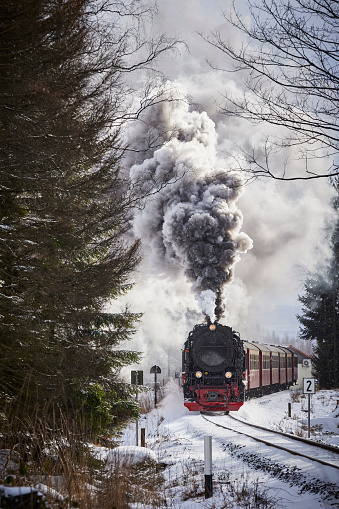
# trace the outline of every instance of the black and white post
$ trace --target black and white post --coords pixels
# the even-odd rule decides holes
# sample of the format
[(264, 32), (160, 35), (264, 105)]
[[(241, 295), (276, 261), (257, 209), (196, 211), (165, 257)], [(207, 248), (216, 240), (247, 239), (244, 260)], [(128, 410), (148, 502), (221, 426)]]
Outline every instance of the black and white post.
[(213, 496), (212, 471), (212, 436), (204, 436), (204, 451), (205, 473), (205, 499), (209, 498)]

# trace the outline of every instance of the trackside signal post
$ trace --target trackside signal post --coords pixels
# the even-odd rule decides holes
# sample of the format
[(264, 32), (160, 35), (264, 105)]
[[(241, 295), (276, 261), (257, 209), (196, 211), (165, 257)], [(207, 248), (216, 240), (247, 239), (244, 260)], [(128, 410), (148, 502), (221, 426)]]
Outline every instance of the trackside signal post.
[(154, 373), (154, 403), (156, 408), (157, 402), (157, 392), (156, 388), (157, 382), (157, 374), (159, 374), (161, 373), (161, 369), (159, 366), (155, 365), (151, 367), (150, 372), (151, 374)]
[(315, 378), (303, 378), (303, 392), (304, 394), (308, 394), (308, 438), (310, 438), (310, 400), (311, 394), (315, 394)]
[[(134, 385), (138, 386), (139, 385), (143, 385), (143, 371), (139, 371), (137, 370), (135, 371), (131, 371), (131, 384)], [(136, 446), (138, 446), (138, 418), (136, 421)], [(138, 392), (136, 389), (136, 403), (138, 400)]]

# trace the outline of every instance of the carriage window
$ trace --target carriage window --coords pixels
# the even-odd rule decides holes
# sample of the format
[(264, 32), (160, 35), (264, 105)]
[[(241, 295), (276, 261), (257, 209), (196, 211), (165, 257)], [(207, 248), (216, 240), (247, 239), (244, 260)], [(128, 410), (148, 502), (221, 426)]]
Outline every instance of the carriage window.
[(272, 355), (272, 368), (277, 369), (275, 368), (279, 368), (279, 357), (277, 353), (273, 354)]
[(281, 354), (280, 357), (280, 368), (285, 368), (286, 366), (286, 356), (285, 354)]
[(263, 353), (262, 360), (263, 365), (263, 369), (270, 369), (270, 355), (267, 353)]
[(287, 364), (288, 368), (291, 368), (292, 366), (292, 355), (289, 355), (288, 353), (287, 360)]
[(259, 353), (250, 353), (250, 370), (258, 370), (259, 368)]

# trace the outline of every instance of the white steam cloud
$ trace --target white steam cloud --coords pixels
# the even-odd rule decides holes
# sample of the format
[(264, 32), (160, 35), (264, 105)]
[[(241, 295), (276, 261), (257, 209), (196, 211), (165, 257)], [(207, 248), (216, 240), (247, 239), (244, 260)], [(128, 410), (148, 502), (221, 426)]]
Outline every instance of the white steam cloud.
[[(159, 96), (161, 100), (142, 116), (143, 128), (152, 125), (153, 134), (157, 128), (163, 142), (160, 148), (147, 150), (147, 158), (143, 161), (133, 165), (130, 170), (130, 177), (140, 196), (154, 194), (145, 200), (144, 207), (136, 213), (133, 227), (134, 233), (150, 251), (151, 262), (158, 271), (167, 274), (182, 270), (192, 285), (193, 290), (203, 312), (212, 321), (219, 320), (223, 312), (222, 293), (224, 285), (233, 279), (234, 266), (242, 254), (252, 247), (252, 241), (245, 233), (241, 232), (243, 217), (236, 203), (242, 192), (242, 180), (235, 174), (215, 167), (217, 137), (214, 123), (205, 112), (190, 111), (184, 90), (177, 84), (168, 83)], [(136, 146), (140, 146), (140, 134), (136, 138)]]

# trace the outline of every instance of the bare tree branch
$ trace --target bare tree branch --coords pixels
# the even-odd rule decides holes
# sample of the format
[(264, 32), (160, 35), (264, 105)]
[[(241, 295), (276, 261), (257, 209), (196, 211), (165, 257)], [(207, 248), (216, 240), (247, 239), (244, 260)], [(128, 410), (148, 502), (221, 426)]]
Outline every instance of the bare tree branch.
[[(339, 7), (338, 1), (322, 0), (263, 0), (256, 2), (248, 0), (247, 4), (251, 22), (239, 13), (233, 3), (234, 10), (231, 14), (223, 13), (227, 22), (241, 33), (245, 42), (238, 48), (230, 40), (226, 40), (220, 31), (216, 31), (208, 36), (202, 36), (207, 42), (232, 60), (233, 66), (231, 70), (210, 64), (214, 68), (228, 72), (243, 73), (244, 92), (242, 97), (224, 93), (220, 108), (225, 115), (243, 118), (253, 122), (264, 122), (273, 125), (286, 127), (290, 132), (284, 139), (278, 140), (271, 137), (266, 144), (266, 151), (271, 146), (277, 148), (299, 146), (300, 158), (304, 158), (304, 175), (290, 177), (283, 171), (278, 174), (272, 172), (269, 166), (269, 153), (262, 164), (257, 157), (251, 156), (245, 152), (245, 160), (251, 163), (246, 169), (256, 175), (286, 180), (307, 180), (338, 175), (339, 129)], [(324, 173), (309, 169), (309, 164), (325, 157), (329, 158), (328, 171)]]

